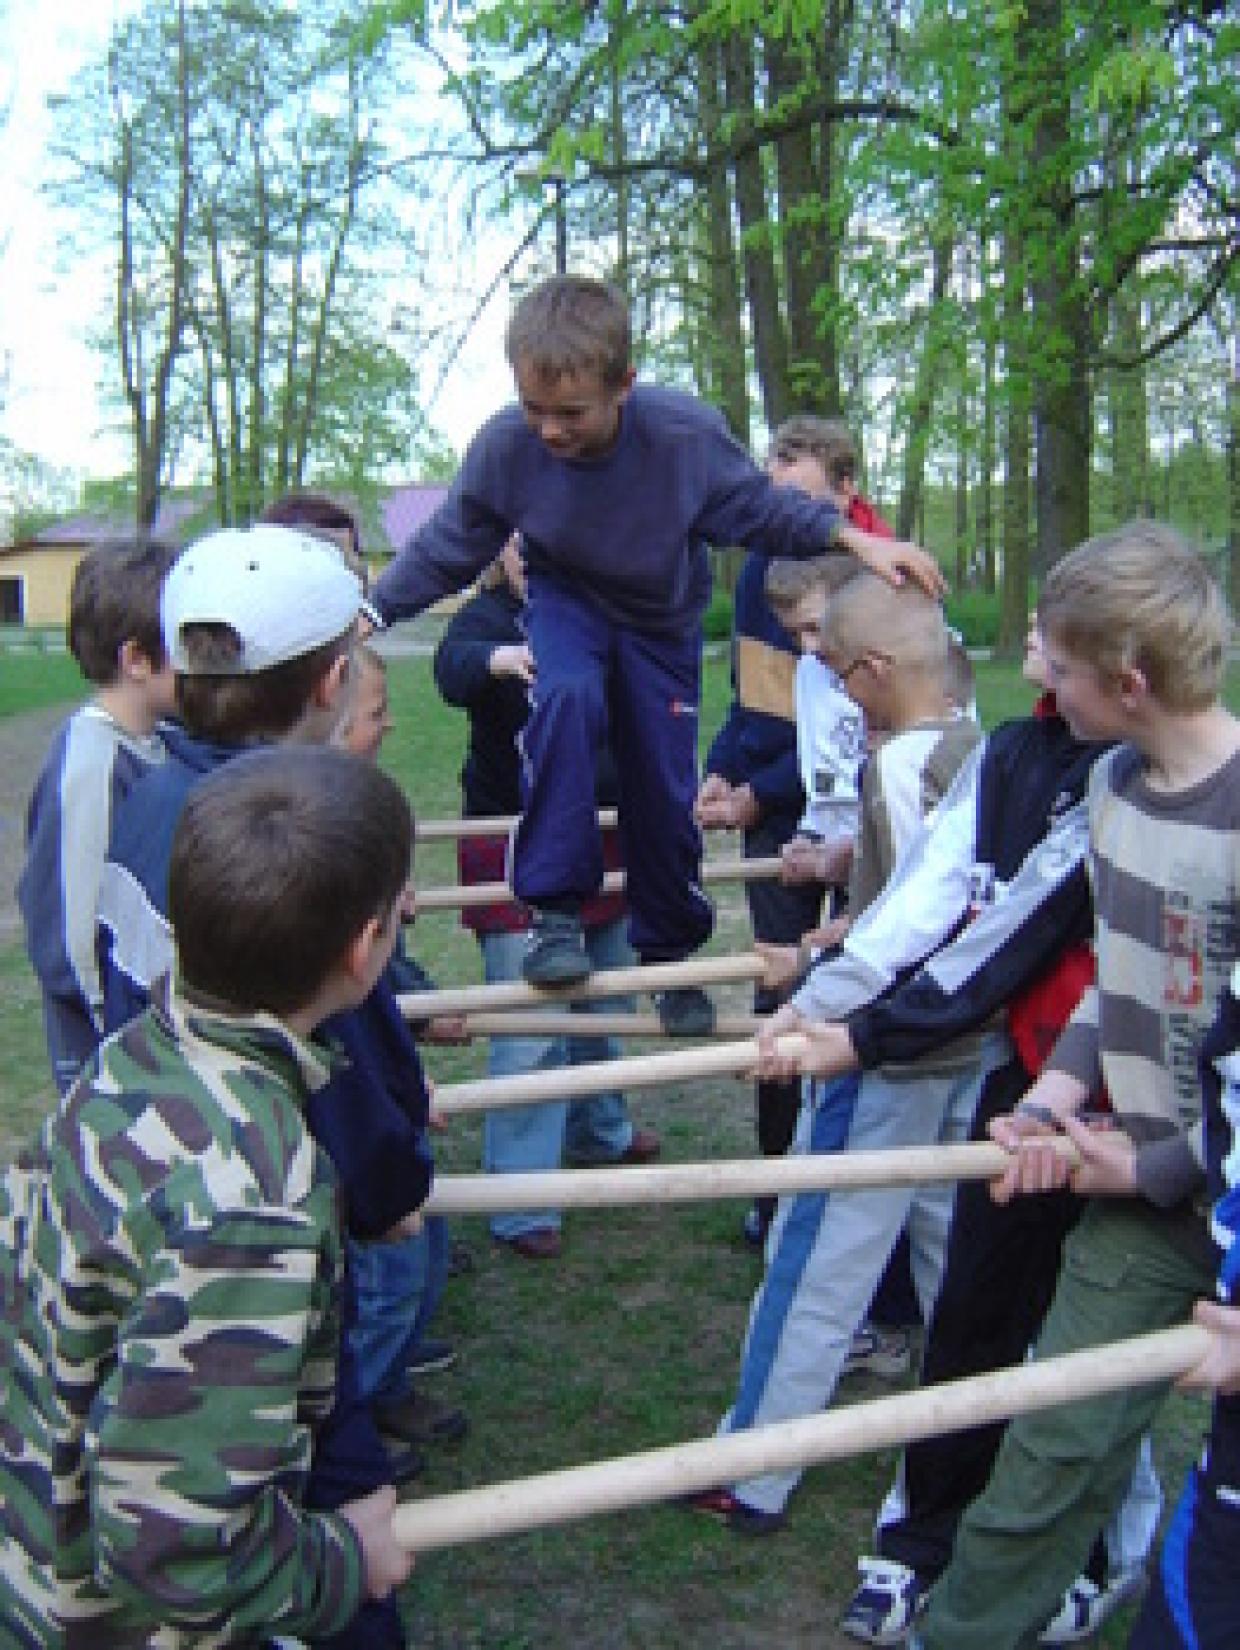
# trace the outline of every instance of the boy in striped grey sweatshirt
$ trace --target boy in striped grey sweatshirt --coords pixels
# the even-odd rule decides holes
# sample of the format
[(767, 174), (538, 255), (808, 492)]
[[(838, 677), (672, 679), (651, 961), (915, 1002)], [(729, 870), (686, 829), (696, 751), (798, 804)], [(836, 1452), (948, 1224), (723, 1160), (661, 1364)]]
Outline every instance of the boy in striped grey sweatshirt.
[[(1201, 560), (1174, 532), (1152, 523), (1134, 523), (1084, 545), (1051, 569), (1038, 610), (1050, 679), (1061, 712), (1077, 737), (1124, 741), (1095, 766), (1090, 785), (1090, 869), (1095, 909), (1096, 985), (1086, 992), (1033, 1089), (991, 1132), (1013, 1153), (1011, 1167), (992, 1189), (998, 1200), (1070, 1186), (1092, 1200), (1065, 1246), (1062, 1274), (1036, 1353), (1046, 1358), (1174, 1324), (1212, 1287), (1217, 1264), (1206, 1216), (1197, 1058), (1237, 952), (1237, 891), (1240, 884), (1240, 725), (1218, 700), (1232, 624), (1222, 597)], [(1016, 1650), (1047, 1619), (1130, 1478), (1136, 1449), (1166, 1393), (1164, 1383), (1015, 1420), (1009, 1427), (989, 1485), (963, 1519), (951, 1564), (933, 1591), (913, 1642), (927, 1650)], [(1091, 1129), (1079, 1115), (1102, 1082), (1113, 1098), (1114, 1127)], [(1060, 1129), (1076, 1143), (1081, 1161), (1069, 1168), (1046, 1145)]]

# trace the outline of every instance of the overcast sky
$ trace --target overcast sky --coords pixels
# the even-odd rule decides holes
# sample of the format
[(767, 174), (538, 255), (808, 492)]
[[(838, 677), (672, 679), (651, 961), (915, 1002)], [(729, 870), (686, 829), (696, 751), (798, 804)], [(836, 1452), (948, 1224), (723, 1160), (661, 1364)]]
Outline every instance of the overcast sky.
[(77, 66), (104, 39), (119, 8), (114, 0), (0, 0), (0, 106), (8, 109), (0, 140), (0, 366), (8, 384), (0, 427), (15, 445), (56, 465), (110, 473), (127, 466), (128, 448), (122, 438), (107, 434), (95, 387), (100, 364), (86, 344), (86, 331), (103, 300), (108, 278), (106, 268), (79, 265), (71, 270), (59, 269), (52, 214), (39, 192), (50, 122), (44, 101), (48, 93), (64, 89)]
[[(39, 189), (51, 123), (45, 104), (48, 94), (63, 90), (80, 64), (104, 43), (115, 17), (133, 8), (136, 0), (0, 0), (0, 110), (9, 109), (0, 136), (0, 369), (7, 386), (0, 415), (0, 431), (19, 449), (58, 467), (104, 476), (125, 472), (131, 465), (131, 448), (119, 409), (101, 403), (99, 387), (104, 361), (87, 343), (88, 330), (106, 319), (114, 273), (109, 260), (68, 259), (56, 243), (57, 221)], [(431, 419), (459, 452), (479, 420), (509, 398), (509, 382), (502, 360), (502, 334), (506, 305), (503, 293), (488, 309), (431, 411)]]

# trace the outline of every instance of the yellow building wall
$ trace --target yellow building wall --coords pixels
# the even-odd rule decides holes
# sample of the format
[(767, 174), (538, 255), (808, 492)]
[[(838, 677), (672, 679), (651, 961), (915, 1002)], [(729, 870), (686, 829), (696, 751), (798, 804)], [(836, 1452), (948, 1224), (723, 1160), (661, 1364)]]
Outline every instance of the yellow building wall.
[(0, 556), (0, 579), (21, 578), (23, 585), (23, 616), (26, 626), (65, 626), (68, 620), (69, 598), (73, 575), (84, 552), (84, 545), (34, 546), (9, 550)]

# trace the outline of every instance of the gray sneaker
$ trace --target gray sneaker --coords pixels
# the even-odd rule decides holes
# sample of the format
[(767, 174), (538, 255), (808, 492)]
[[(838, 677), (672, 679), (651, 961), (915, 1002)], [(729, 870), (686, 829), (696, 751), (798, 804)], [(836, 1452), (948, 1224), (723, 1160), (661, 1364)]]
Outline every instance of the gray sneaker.
[(704, 990), (696, 985), (665, 990), (654, 994), (654, 1002), (663, 1031), (670, 1037), (703, 1037), (713, 1035), (716, 1021), (714, 1004)]
[(567, 986), (579, 983), (591, 975), (592, 965), (585, 948), (583, 928), (579, 917), (575, 914), (541, 910), (535, 910), (532, 928), (522, 964), (522, 977), (530, 984), (547, 987)]

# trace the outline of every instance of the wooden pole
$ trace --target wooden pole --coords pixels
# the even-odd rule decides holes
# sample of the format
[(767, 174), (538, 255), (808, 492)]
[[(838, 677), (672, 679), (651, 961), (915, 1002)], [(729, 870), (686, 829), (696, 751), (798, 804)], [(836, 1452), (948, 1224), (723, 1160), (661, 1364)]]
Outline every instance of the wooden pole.
[[(707, 1047), (682, 1048), (666, 1053), (645, 1054), (508, 1077), (476, 1080), (438, 1087), (435, 1096), (435, 1109), (444, 1116), (580, 1097), (614, 1090), (626, 1090), (704, 1078), (735, 1075), (752, 1069), (758, 1061), (758, 1046), (755, 1038)], [(807, 1039), (798, 1033), (778, 1038), (778, 1052), (792, 1058), (800, 1058), (808, 1049)]]
[(1169, 1382), (1201, 1360), (1208, 1346), (1208, 1332), (1192, 1323), (1074, 1353), (898, 1394), (752, 1430), (698, 1440), (398, 1506), (393, 1517), (393, 1535), (406, 1550), (426, 1552), (681, 1497), (718, 1485), (893, 1447), (1128, 1388)]
[[(478, 906), (515, 903), (516, 898), (507, 882), (495, 882), (424, 889), (417, 892), (416, 914), (426, 914), (437, 911), (472, 908)], [(779, 876), (781, 862), (778, 857), (731, 858), (703, 862), (702, 881), (708, 883), (727, 881), (770, 880)], [(623, 869), (605, 872), (601, 891), (605, 894), (616, 894), (623, 891), (626, 879)]]
[[(628, 1012), (579, 1014), (571, 1011), (529, 1009), (504, 1012), (471, 1014), (466, 1016), (467, 1030), (475, 1036), (663, 1038), (667, 1035), (657, 1015)], [(736, 1039), (754, 1036), (761, 1022), (756, 1015), (719, 1015), (710, 1037)]]
[[(509, 834), (520, 822), (520, 815), (488, 817), (420, 820), (415, 825), (415, 840), (420, 843), (436, 841), (452, 841), (464, 838), (473, 838)], [(614, 808), (598, 810), (598, 823), (601, 830), (614, 829), (618, 823), (618, 811)]]
[[(782, 1158), (730, 1160), (523, 1173), (437, 1176), (423, 1213), (451, 1216), (551, 1208), (622, 1207), (809, 1192), (863, 1190), (951, 1181), (993, 1179), (1012, 1161), (1006, 1150), (993, 1142), (968, 1142), (959, 1144), (790, 1156)], [(1077, 1151), (1067, 1137), (1056, 1137), (1055, 1148), (1075, 1163)]]
[(519, 980), (430, 992), (405, 993), (398, 998), (403, 1015), (411, 1019), (464, 1015), (482, 1011), (538, 1006), (543, 1007), (656, 991), (686, 985), (713, 985), (761, 978), (766, 965), (755, 952), (723, 957), (696, 957), (680, 962), (600, 970), (575, 987), (540, 989)]

